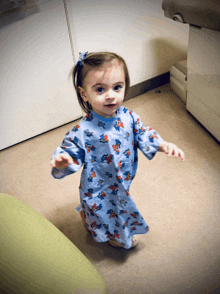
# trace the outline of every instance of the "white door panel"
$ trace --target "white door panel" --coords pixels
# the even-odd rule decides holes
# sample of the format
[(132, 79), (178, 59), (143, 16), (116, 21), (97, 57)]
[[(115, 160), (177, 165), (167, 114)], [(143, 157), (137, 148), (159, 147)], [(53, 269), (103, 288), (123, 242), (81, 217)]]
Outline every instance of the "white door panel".
[(47, 131), (76, 119), (82, 116), (82, 112), (78, 104), (76, 95), (71, 80), (67, 80), (70, 70), (73, 65), (73, 61), (63, 1), (62, 0), (44, 1), (38, 1), (38, 12), (21, 20), (0, 27), (0, 65), (1, 69), (0, 74), (0, 149), (2, 149)]

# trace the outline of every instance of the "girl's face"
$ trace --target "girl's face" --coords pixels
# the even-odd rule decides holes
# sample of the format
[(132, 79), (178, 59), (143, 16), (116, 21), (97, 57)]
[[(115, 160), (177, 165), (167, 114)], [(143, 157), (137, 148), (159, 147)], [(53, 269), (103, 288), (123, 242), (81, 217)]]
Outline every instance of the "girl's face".
[(85, 102), (89, 102), (92, 107), (93, 111), (102, 116), (107, 118), (111, 118), (116, 116), (116, 112), (118, 108), (122, 105), (124, 99), (125, 91), (125, 76), (123, 64), (120, 64), (116, 58), (109, 63), (102, 66), (96, 69), (92, 69), (92, 70), (88, 72), (83, 82), (83, 87), (78, 87), (82, 98)]

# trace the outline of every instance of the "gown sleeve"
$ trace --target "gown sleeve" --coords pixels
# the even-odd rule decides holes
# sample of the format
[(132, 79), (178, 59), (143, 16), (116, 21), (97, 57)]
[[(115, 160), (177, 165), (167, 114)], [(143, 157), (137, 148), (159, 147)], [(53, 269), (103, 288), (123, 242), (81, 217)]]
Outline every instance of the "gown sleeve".
[(76, 172), (80, 169), (84, 162), (84, 156), (85, 152), (84, 152), (83, 148), (80, 147), (80, 142), (79, 137), (81, 136), (77, 136), (75, 132), (71, 130), (66, 135), (60, 147), (56, 148), (52, 156), (52, 159), (56, 156), (61, 153), (65, 153), (69, 154), (72, 158), (73, 159), (73, 163), (71, 164), (65, 169), (52, 168), (52, 176), (57, 179), (60, 179), (65, 177), (66, 176)]
[(134, 136), (135, 140), (135, 144), (150, 161), (155, 155), (158, 150), (159, 146), (159, 145), (163, 140), (161, 136), (153, 129), (150, 127), (144, 127), (142, 122), (140, 118), (137, 114), (132, 111), (133, 123)]

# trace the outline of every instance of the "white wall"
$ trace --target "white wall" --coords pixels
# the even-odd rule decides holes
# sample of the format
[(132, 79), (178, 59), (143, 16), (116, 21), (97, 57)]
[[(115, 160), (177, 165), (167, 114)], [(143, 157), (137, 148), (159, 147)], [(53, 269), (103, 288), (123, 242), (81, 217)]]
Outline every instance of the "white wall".
[(102, 51), (104, 50), (116, 52), (124, 57), (128, 65), (131, 77), (131, 86), (169, 71), (171, 66), (177, 61), (187, 59), (188, 33), (188, 25), (183, 25), (165, 17), (162, 8), (162, 0), (111, 0), (107, 1), (101, 0), (67, 0), (67, 4), (74, 48), (75, 58), (78, 59), (78, 51)]

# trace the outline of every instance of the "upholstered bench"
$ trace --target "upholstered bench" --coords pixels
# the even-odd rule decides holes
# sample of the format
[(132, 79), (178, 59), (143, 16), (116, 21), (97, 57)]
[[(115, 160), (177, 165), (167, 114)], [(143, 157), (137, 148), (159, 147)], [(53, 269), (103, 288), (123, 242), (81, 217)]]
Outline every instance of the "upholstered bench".
[(51, 294), (96, 293), (107, 293), (104, 281), (100, 275), (91, 263), (70, 240), (66, 237), (50, 222), (27, 205), (17, 199), (5, 194), (0, 194), (0, 292), (11, 293), (47, 293)]

